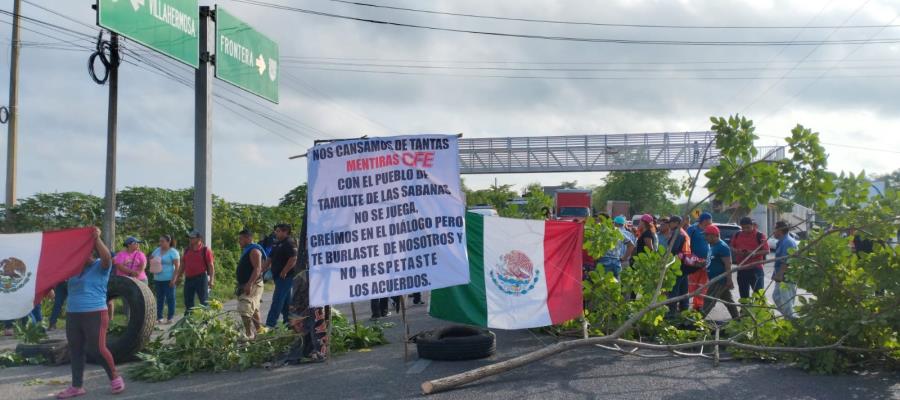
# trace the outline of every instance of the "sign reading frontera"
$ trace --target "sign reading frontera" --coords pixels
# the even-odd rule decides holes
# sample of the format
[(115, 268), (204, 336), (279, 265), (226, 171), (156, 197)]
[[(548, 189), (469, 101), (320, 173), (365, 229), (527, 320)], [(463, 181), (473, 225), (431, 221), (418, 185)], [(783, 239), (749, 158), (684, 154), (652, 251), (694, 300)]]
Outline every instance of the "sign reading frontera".
[(468, 283), (469, 279), (464, 222), (465, 209), (460, 188), (457, 136), (440, 135), (390, 137), (339, 141), (314, 147), (308, 151), (308, 227), (307, 240), (310, 270), (310, 304), (316, 306), (339, 304), (401, 295)]

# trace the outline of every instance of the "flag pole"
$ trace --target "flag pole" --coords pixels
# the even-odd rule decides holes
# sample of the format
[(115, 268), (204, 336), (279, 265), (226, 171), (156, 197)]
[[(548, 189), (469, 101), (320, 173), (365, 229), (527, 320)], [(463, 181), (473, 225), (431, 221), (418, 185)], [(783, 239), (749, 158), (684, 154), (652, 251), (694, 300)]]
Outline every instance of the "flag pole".
[(354, 328), (354, 332), (358, 334), (358, 330), (357, 315), (355, 307), (355, 305), (352, 301), (350, 304), (351, 308), (352, 318)]
[(406, 300), (405, 302), (406, 295), (402, 295), (400, 298), (401, 314), (403, 325), (403, 331), (404, 353), (404, 363), (408, 362), (408, 355), (409, 333), (409, 327), (408, 322), (406, 316)]

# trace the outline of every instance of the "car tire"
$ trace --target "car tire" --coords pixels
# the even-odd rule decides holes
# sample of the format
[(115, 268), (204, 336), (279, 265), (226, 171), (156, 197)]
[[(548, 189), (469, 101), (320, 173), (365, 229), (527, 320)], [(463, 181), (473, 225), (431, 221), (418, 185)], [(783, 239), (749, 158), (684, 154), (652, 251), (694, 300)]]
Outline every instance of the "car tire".
[(446, 327), (421, 333), (415, 337), (418, 355), (421, 358), (433, 360), (450, 361), (468, 360), (485, 358), (494, 354), (496, 350), (496, 339), (494, 333), (486, 329), (460, 325), (453, 325)]
[(149, 287), (142, 282), (129, 277), (119, 276), (112, 276), (109, 280), (107, 296), (108, 299), (120, 298), (124, 301), (127, 311), (121, 310), (129, 315), (127, 326), (121, 335), (107, 337), (107, 347), (116, 363), (120, 363), (134, 360), (136, 355), (149, 341), (155, 325), (156, 301)]

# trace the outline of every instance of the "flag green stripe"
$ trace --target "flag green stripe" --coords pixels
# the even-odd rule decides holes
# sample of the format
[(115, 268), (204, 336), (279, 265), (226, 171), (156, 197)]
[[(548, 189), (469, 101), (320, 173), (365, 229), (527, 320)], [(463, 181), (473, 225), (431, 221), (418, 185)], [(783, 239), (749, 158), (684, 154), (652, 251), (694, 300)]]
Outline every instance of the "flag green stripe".
[(487, 326), (487, 303), (485, 290), (484, 267), (484, 216), (472, 213), (466, 213), (466, 226), (467, 244), (470, 278), (470, 284), (434, 290), (431, 298), (430, 315), (437, 318), (478, 326)]

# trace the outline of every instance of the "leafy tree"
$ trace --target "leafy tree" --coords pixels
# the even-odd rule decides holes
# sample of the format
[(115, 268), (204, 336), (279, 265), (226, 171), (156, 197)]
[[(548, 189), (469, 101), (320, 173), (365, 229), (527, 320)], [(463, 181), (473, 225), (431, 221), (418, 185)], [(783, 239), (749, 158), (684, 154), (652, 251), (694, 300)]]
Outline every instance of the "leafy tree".
[(624, 201), (630, 201), (632, 211), (636, 213), (647, 213), (665, 215), (675, 212), (675, 206), (672, 200), (680, 191), (678, 181), (670, 176), (670, 171), (615, 171), (608, 174), (604, 179), (604, 184), (594, 189), (592, 205), (598, 211), (606, 209), (607, 201), (619, 200)]
[(279, 204), (280, 207), (292, 207), (297, 208), (302, 210), (305, 207), (307, 199), (307, 183), (302, 183), (304, 184), (299, 185), (287, 193), (280, 199)]
[(10, 232), (25, 232), (60, 229), (91, 225), (101, 225), (103, 216), (103, 199), (93, 195), (74, 192), (63, 192), (61, 193), (40, 193), (28, 198), (22, 199), (11, 209), (2, 208), (2, 215), (5, 231)]
[(487, 204), (493, 206), (498, 212), (507, 208), (507, 202), (512, 199), (518, 196), (512, 189), (512, 185), (508, 184), (504, 184), (502, 185), (491, 185), (490, 188), (472, 191), (467, 193), (466, 202), (468, 206)]

